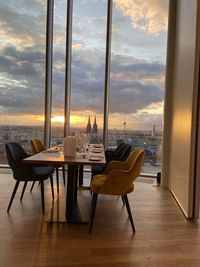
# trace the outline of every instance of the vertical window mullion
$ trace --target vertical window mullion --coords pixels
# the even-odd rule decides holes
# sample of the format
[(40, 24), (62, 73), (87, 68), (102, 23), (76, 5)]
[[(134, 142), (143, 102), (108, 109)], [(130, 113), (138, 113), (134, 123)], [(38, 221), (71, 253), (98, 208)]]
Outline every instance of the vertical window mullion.
[(70, 133), (70, 111), (71, 91), (71, 63), (72, 39), (72, 27), (73, 7), (73, 0), (68, 0), (67, 4), (67, 8), (66, 33), (66, 56), (65, 75), (65, 98), (64, 117), (64, 137), (69, 135)]
[(106, 43), (106, 48), (105, 67), (105, 75), (104, 94), (104, 113), (103, 132), (103, 140), (105, 148), (107, 147), (108, 137), (108, 126), (109, 106), (109, 101), (110, 81), (110, 74), (111, 54), (111, 45), (112, 25), (112, 16), (113, 0), (108, 0), (107, 17), (107, 24)]
[(46, 147), (50, 147), (51, 127), (51, 116), (52, 96), (52, 71), (53, 51), (53, 20), (54, 4), (54, 0), (48, 0), (47, 3), (47, 11), (46, 40), (46, 56), (45, 77), (45, 106), (44, 135), (44, 142)]

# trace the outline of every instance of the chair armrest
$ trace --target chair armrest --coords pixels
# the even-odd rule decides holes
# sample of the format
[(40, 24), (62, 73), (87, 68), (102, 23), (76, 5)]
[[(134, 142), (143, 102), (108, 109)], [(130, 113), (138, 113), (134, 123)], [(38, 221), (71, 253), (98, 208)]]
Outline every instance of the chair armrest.
[(120, 177), (120, 179), (127, 176), (128, 174), (129, 176), (130, 171), (128, 170), (111, 170), (109, 173), (110, 176), (115, 177)]
[[(109, 174), (103, 175), (107, 177), (106, 178), (104, 183), (99, 191), (99, 193), (111, 195), (123, 195), (132, 192), (133, 188), (132, 178), (130, 175), (129, 171), (121, 171), (113, 170), (115, 171), (111, 171)], [(95, 177), (97, 177), (96, 175)]]

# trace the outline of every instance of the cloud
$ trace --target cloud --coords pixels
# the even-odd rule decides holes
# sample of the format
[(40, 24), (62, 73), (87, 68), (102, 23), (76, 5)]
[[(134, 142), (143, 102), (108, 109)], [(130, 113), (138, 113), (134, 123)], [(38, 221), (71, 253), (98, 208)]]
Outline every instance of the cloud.
[(37, 1), (37, 3), (34, 1), (26, 1), (18, 0), (16, 8), (16, 1), (0, 1), (0, 28), (1, 40), (0, 49), (11, 44), (11, 43), (20, 49), (27, 47), (38, 46), (44, 41), (45, 43), (45, 34), (46, 14), (46, 10), (44, 6), (44, 0), (41, 6), (42, 1)]
[[(163, 78), (165, 70), (164, 64), (157, 62), (148, 62), (143, 60), (139, 60), (132, 57), (121, 57), (123, 56), (114, 58), (111, 69), (110, 98), (110, 112), (113, 113), (125, 113), (123, 114), (133, 113), (148, 106), (154, 102), (159, 102), (163, 100), (164, 88)], [(73, 62), (72, 81), (72, 109), (82, 111), (86, 109), (92, 110), (99, 113), (103, 113), (104, 85), (104, 61), (99, 60), (101, 56), (95, 58), (90, 51), (90, 57), (83, 58), (78, 54)]]
[[(119, 56), (113, 58), (111, 70), (110, 97), (110, 112), (115, 113), (130, 114), (135, 113), (139, 110), (144, 109), (153, 103), (159, 102), (163, 100), (164, 89), (163, 78), (165, 69), (163, 64), (156, 62), (149, 62), (131, 57)], [(43, 59), (45, 55), (37, 51), (30, 52), (28, 48), (22, 52), (13, 47), (4, 48), (4, 55), (0, 57), (0, 71), (5, 73), (0, 76), (0, 87), (3, 89), (4, 95), (0, 95), (0, 105), (9, 110), (8, 112), (19, 113), (43, 113), (44, 99), (44, 78), (41, 74), (42, 66), (39, 59)], [(73, 57), (72, 66), (72, 100), (71, 104), (72, 112), (90, 110), (96, 113), (103, 113), (104, 89), (104, 53), (95, 51), (77, 51)], [(63, 66), (65, 57), (61, 52), (57, 51), (54, 55), (54, 61), (57, 62), (54, 69), (53, 78), (53, 105), (56, 110), (63, 111), (64, 95), (64, 81), (65, 75)]]
[(44, 110), (44, 90), (45, 86), (44, 84), (45, 58), (45, 54), (39, 51), (29, 48), (25, 48), (22, 50), (14, 46), (9, 46), (1, 50), (0, 57), (0, 89), (2, 93), (0, 95), (0, 104), (2, 112), (6, 114), (11, 114), (15, 115), (20, 114), (43, 114)]
[(117, 8), (124, 14), (122, 15), (129, 17), (131, 21), (132, 26), (137, 29), (141, 30), (147, 34), (158, 34), (163, 31), (165, 32), (167, 31), (167, 27), (168, 15), (167, 16), (168, 8), (167, 10), (168, 1), (164, 0), (151, 0), (147, 1), (141, 0), (125, 0), (127, 1), (121, 0), (114, 0), (114, 4), (115, 3)]
[(18, 78), (23, 77), (26, 79), (30, 76), (34, 77), (40, 74), (41, 76), (41, 62), (43, 66), (43, 73), (44, 71), (44, 64), (45, 54), (38, 51), (33, 51), (32, 49), (28, 49), (21, 51), (17, 50), (15, 46), (10, 46), (3, 49), (0, 56), (0, 71), (8, 74), (12, 76), (18, 76)]

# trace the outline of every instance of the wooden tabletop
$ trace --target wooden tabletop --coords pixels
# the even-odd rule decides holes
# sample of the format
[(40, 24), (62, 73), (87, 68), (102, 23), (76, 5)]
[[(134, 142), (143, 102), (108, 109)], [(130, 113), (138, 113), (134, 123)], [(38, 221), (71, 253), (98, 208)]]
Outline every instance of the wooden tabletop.
[(60, 145), (51, 148), (37, 154), (31, 156), (23, 160), (24, 163), (31, 164), (40, 164), (63, 165), (67, 164), (94, 165), (105, 165), (106, 163), (104, 149), (103, 145), (99, 145), (91, 144), (87, 147), (83, 153), (76, 152), (76, 157), (65, 157), (63, 151), (63, 147)]

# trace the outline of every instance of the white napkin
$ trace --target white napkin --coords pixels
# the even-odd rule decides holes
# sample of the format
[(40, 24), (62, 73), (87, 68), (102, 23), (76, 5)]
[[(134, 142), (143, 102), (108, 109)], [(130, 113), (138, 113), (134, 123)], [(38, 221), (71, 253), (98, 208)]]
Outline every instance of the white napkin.
[(67, 136), (69, 137), (65, 137), (63, 140), (63, 146), (64, 156), (67, 157), (75, 157), (76, 155), (76, 137), (72, 136)]

